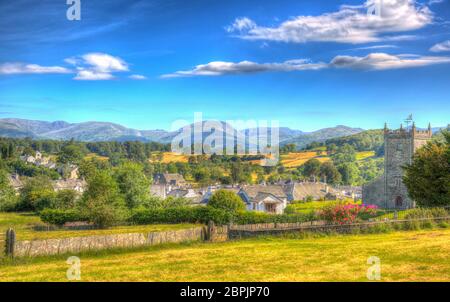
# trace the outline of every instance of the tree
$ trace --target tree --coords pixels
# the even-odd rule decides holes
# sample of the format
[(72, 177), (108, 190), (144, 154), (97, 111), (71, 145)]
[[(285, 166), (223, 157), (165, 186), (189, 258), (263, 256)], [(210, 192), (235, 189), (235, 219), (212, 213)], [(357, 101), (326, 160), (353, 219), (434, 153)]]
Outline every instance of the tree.
[(416, 151), (411, 164), (404, 167), (405, 175), (403, 180), (408, 190), (409, 196), (416, 201), (418, 205), (426, 207), (435, 206), (450, 206), (450, 132), (446, 131), (444, 132), (445, 142), (431, 142)]
[(214, 208), (221, 209), (233, 212), (238, 211), (245, 210), (245, 205), (241, 198), (235, 193), (231, 191), (222, 189), (215, 192), (212, 196), (208, 204), (210, 206)]
[(200, 167), (193, 171), (194, 180), (202, 184), (206, 184), (210, 183), (210, 170), (205, 167)]
[(117, 182), (120, 193), (124, 196), (127, 206), (131, 209), (136, 207), (146, 202), (146, 201), (150, 196), (150, 182), (145, 175), (143, 171), (143, 167), (139, 164), (130, 162), (127, 162), (116, 168), (114, 175)]
[(342, 147), (338, 148), (338, 151), (334, 154), (332, 158), (333, 162), (336, 166), (339, 166), (340, 164), (354, 162), (356, 161), (356, 152), (354, 147), (348, 144), (344, 144)]
[(332, 162), (330, 161), (331, 162), (326, 162), (321, 165), (320, 170), (320, 176), (325, 179), (327, 183), (333, 184), (337, 184), (341, 182), (341, 175), (338, 170)]
[(51, 208), (54, 206), (56, 194), (51, 181), (48, 177), (44, 176), (36, 176), (38, 177), (29, 178), (25, 183), (22, 189), (21, 188), (19, 209), (25, 211), (38, 211), (42, 210), (46, 208)]
[(126, 213), (126, 209), (125, 202), (119, 191), (118, 185), (108, 171), (97, 171), (95, 175), (88, 180), (88, 187), (84, 194), (81, 202), (80, 203), (80, 209), (84, 216), (91, 222), (101, 227), (108, 227), (124, 220)]
[(280, 149), (280, 153), (284, 154), (289, 153), (295, 152), (297, 148), (296, 144), (292, 143), (284, 145)]
[(303, 175), (309, 178), (313, 177), (315, 178), (319, 175), (320, 171), (321, 164), (320, 161), (314, 158), (313, 158), (304, 163), (303, 168)]
[(18, 198), (17, 198), (15, 190), (11, 187), (7, 174), (4, 170), (0, 170), (0, 211), (10, 211), (14, 210), (17, 206), (17, 204)]
[(359, 171), (358, 167), (356, 163), (350, 162), (346, 162), (348, 163), (343, 163), (338, 166), (337, 167), (338, 170), (342, 177), (342, 183), (345, 185), (355, 185), (358, 183), (359, 179)]
[(72, 163), (79, 163), (83, 158), (85, 154), (82, 147), (73, 143), (68, 143), (70, 144), (65, 145), (59, 153), (58, 156), (58, 162), (61, 163), (65, 164)]
[(54, 208), (61, 209), (71, 209), (75, 207), (76, 206), (76, 202), (79, 197), (77, 192), (76, 191), (67, 189), (68, 190), (62, 190), (57, 192), (56, 195), (55, 199)]

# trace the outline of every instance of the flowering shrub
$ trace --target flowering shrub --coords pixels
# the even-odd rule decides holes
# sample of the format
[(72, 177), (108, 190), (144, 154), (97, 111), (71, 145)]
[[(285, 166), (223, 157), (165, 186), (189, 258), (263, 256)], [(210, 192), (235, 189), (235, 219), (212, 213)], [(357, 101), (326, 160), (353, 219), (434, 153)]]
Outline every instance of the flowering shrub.
[(355, 223), (361, 216), (368, 217), (372, 217), (376, 215), (377, 211), (377, 206), (373, 205), (355, 204), (349, 203), (351, 204), (339, 204), (328, 207), (320, 211), (319, 216), (322, 219), (328, 222), (336, 224), (348, 224)]

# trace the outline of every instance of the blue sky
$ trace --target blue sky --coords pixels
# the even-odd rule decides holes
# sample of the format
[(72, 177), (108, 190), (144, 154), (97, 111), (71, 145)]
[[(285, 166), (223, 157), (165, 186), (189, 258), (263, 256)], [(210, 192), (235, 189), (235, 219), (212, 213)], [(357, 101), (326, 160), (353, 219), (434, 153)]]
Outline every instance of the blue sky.
[(11, 117), (44, 120), (63, 120), (71, 122), (108, 121), (139, 129), (168, 129), (176, 119), (192, 120), (195, 112), (202, 112), (205, 118), (228, 120), (244, 119), (279, 120), (281, 125), (306, 131), (342, 124), (362, 128), (381, 128), (385, 121), (395, 127), (411, 112), (420, 127), (429, 124), (443, 126), (449, 124), (450, 108), (450, 0), (383, 0), (379, 15), (367, 16), (367, 11), (375, 0), (320, 1), (316, 0), (274, 1), (252, 0), (241, 1), (189, 0), (140, 0), (81, 1), (81, 21), (67, 21), (65, 0), (50, 0), (32, 1), (17, 0), (0, 2), (0, 118)]

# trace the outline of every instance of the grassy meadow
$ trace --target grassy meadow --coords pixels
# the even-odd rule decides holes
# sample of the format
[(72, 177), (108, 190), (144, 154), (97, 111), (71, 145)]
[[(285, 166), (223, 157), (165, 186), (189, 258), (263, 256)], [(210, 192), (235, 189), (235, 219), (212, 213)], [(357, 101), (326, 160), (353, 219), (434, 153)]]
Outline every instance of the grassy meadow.
[(157, 224), (153, 225), (129, 226), (119, 226), (106, 229), (86, 230), (64, 230), (42, 231), (37, 231), (32, 228), (36, 226), (46, 226), (37, 215), (30, 213), (0, 213), (0, 230), (2, 232), (11, 227), (15, 229), (17, 240), (49, 239), (90, 236), (97, 235), (119, 234), (126, 233), (139, 233), (186, 229), (197, 226), (193, 224), (167, 224), (161, 225)]
[[(150, 247), (131, 251), (118, 250), (81, 254), (81, 281), (367, 281), (366, 273), (370, 265), (366, 262), (371, 255), (381, 259), (381, 281), (450, 281), (450, 229), (434, 229), (436, 230), (408, 231), (381, 234), (339, 235), (307, 237), (302, 239), (275, 237), (250, 239), (220, 243), (196, 243)], [(0, 264), (0, 281), (67, 281), (66, 272), (69, 267), (66, 263), (66, 255), (46, 258), (7, 260)]]

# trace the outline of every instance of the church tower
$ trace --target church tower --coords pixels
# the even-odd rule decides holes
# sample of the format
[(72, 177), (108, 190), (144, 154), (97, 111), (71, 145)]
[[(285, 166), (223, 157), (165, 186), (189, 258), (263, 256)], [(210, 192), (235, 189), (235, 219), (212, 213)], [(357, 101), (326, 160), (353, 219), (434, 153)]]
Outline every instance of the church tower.
[(417, 149), (424, 145), (432, 136), (431, 126), (429, 125), (427, 130), (417, 130), (414, 123), (410, 129), (405, 129), (401, 126), (399, 130), (390, 130), (385, 126), (384, 134), (385, 150), (385, 164), (384, 185), (385, 197), (384, 195), (385, 208), (411, 208), (415, 206), (414, 202), (409, 197), (406, 187), (403, 183), (403, 171), (402, 167), (412, 163), (413, 155)]
[(385, 123), (384, 132), (384, 151), (385, 155), (384, 168), (384, 173), (382, 176), (371, 183), (363, 186), (363, 202), (366, 204), (374, 204), (382, 208), (395, 209), (400, 209), (413, 208), (415, 204), (408, 195), (407, 189), (403, 182), (403, 171), (402, 167), (412, 163), (413, 155), (417, 149), (424, 145), (432, 136), (432, 130), (430, 124), (427, 130), (418, 130), (414, 123), (410, 129), (404, 129), (402, 125), (398, 130), (390, 130)]

